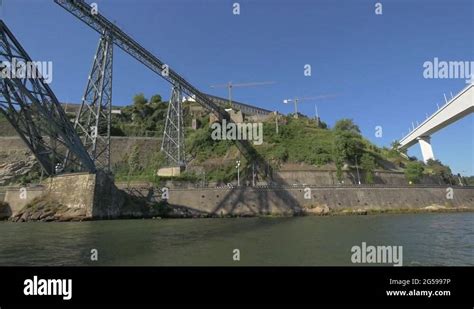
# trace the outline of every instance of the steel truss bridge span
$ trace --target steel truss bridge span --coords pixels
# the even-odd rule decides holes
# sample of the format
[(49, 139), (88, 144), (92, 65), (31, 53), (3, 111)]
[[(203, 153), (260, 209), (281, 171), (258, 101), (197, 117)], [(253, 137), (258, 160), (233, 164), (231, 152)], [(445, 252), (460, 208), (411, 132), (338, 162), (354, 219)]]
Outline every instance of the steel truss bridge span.
[(113, 37), (113, 43), (157, 74), (166, 80), (174, 86), (180, 86), (182, 91), (189, 96), (193, 96), (197, 102), (205, 108), (213, 112), (219, 120), (225, 119), (230, 121), (230, 116), (223, 108), (216, 104), (210, 99), (173, 70), (164, 62), (159, 59), (143, 47), (118, 27), (99, 13), (93, 13), (93, 8), (83, 0), (53, 0), (59, 5), (82, 21), (103, 36), (104, 32)]

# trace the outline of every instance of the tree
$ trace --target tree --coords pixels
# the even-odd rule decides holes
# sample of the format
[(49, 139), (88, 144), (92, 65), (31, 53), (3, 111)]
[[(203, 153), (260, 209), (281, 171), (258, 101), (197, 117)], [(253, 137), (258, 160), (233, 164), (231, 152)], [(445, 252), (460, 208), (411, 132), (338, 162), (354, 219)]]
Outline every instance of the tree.
[(140, 122), (144, 120), (149, 114), (151, 112), (151, 108), (147, 105), (147, 100), (142, 92), (138, 94), (133, 97), (132, 115), (133, 113), (132, 120), (135, 122)]
[(358, 126), (354, 123), (352, 119), (348, 119), (344, 118), (346, 119), (341, 119), (336, 122), (334, 128), (335, 131), (346, 131), (351, 132), (356, 134), (360, 134), (360, 130)]
[(363, 148), (363, 144), (361, 138), (360, 131), (357, 125), (350, 119), (342, 119), (337, 121), (333, 130), (334, 132), (334, 160), (336, 167), (336, 172), (337, 178), (340, 182), (342, 179), (342, 169), (344, 162), (349, 161), (354, 161), (355, 156), (361, 152)]
[(335, 134), (334, 140), (337, 153), (345, 160), (352, 160), (360, 151), (363, 147), (362, 143), (359, 136), (347, 131), (337, 131)]
[(161, 95), (157, 94), (155, 95), (153, 95), (150, 99), (150, 103), (159, 103), (163, 100), (162, 99)]
[(424, 168), (423, 164), (417, 161), (412, 161), (408, 163), (407, 163), (405, 171), (405, 176), (409, 183), (417, 183), (422, 179)]
[(399, 141), (398, 140), (394, 140), (391, 144), (391, 149), (397, 151), (398, 151), (401, 145)]
[(145, 97), (143, 93), (138, 93), (140, 94), (136, 94), (133, 98), (133, 105), (136, 107), (141, 108), (147, 103), (147, 99)]
[(339, 182), (341, 182), (343, 178), (343, 174), (342, 169), (344, 160), (341, 157), (336, 155), (335, 161), (336, 169), (336, 177)]
[(430, 159), (427, 162), (427, 166), (430, 171), (432, 175), (440, 177), (445, 182), (450, 182), (452, 177), (452, 172), (448, 165), (447, 167), (440, 162), (442, 161)]
[(342, 163), (348, 161), (355, 162), (355, 156), (360, 155), (363, 150), (364, 146), (362, 141), (360, 135), (352, 132), (338, 130), (340, 131), (335, 131), (334, 136), (334, 153), (336, 158), (341, 159)]
[(375, 160), (373, 156), (367, 153), (364, 153), (361, 158), (360, 163), (361, 161), (361, 168), (364, 170), (365, 174), (365, 182), (370, 184), (374, 182), (374, 173), (376, 165)]

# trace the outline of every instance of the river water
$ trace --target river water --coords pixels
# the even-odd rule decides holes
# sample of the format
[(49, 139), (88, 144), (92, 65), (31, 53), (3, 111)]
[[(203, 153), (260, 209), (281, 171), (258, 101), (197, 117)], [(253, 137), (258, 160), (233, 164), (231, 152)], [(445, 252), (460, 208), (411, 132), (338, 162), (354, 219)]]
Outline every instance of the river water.
[[(457, 213), (443, 214), (428, 213), (424, 214), (394, 214), (388, 215), (264, 218), (125, 220), (53, 223), (20, 223), (0, 222), (0, 265), (104, 265), (165, 266), (240, 266), (244, 265), (265, 266), (291, 266), (360, 265), (351, 263), (351, 247), (365, 242), (369, 245), (403, 246), (403, 265), (474, 265), (474, 213)], [(98, 261), (91, 261), (91, 249), (97, 249)], [(234, 249), (240, 249), (240, 261), (233, 261)]]

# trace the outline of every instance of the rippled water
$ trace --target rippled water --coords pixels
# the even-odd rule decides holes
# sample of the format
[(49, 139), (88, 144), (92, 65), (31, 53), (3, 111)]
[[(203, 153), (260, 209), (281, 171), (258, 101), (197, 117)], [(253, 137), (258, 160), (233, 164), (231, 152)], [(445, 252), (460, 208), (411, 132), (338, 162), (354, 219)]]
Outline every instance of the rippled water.
[[(474, 265), (474, 213), (453, 213), (449, 214), (416, 214), (316, 217), (200, 219), (126, 220), (67, 223), (20, 223), (0, 222), (0, 265), (178, 265), (253, 265), (257, 266), (282, 265), (351, 265), (351, 247), (365, 242), (369, 245), (403, 245), (403, 264), (407, 266), (414, 265)], [(95, 262), (90, 261), (91, 249), (98, 249), (99, 260)], [(233, 252), (236, 248), (240, 250), (240, 263), (232, 260)]]

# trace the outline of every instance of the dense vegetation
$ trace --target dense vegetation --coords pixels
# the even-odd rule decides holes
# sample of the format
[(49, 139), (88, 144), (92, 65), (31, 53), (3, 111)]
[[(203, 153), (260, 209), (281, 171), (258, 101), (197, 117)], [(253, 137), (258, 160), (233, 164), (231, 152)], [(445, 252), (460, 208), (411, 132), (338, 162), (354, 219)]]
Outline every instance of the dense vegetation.
[(474, 186), (474, 176), (468, 176), (470, 177), (465, 177), (465, 178), (467, 185)]
[[(319, 167), (336, 168), (338, 177), (342, 178), (344, 168), (352, 168), (358, 164), (365, 173), (364, 183), (373, 183), (373, 173), (378, 168), (383, 168), (386, 164), (391, 162), (394, 167), (402, 167), (408, 160), (403, 158), (401, 154), (396, 151), (380, 149), (363, 138), (357, 125), (351, 119), (343, 119), (337, 122), (333, 129), (328, 129), (324, 122), (317, 122), (302, 115), (296, 119), (292, 115), (284, 116), (278, 115), (279, 128), (277, 133), (274, 117), (263, 123), (263, 145), (254, 146), (259, 155), (264, 158), (271, 168), (277, 168), (286, 163), (299, 163)], [(198, 120), (202, 125), (198, 130), (190, 130), (191, 116), (186, 104), (184, 110), (186, 130), (186, 152), (188, 157), (189, 167), (182, 177), (193, 180), (199, 180), (227, 182), (236, 179), (236, 173), (235, 162), (238, 158), (241, 162), (241, 175), (245, 177), (251, 173), (252, 163), (241, 157), (237, 148), (232, 141), (217, 141), (212, 139), (208, 116)], [(164, 126), (167, 104), (161, 101), (160, 95), (155, 95), (148, 101), (141, 93), (134, 97), (132, 105), (122, 108), (122, 115), (114, 115), (113, 122), (113, 132), (120, 135), (137, 136), (160, 136)], [(116, 177), (129, 179), (144, 178), (153, 178), (157, 168), (166, 164), (163, 155), (157, 154), (153, 166), (141, 166), (138, 158), (138, 149), (133, 149), (126, 162), (115, 167)]]
[[(279, 116), (278, 134), (276, 129), (275, 118), (270, 118), (263, 123), (263, 144), (255, 146), (256, 152), (263, 157), (270, 167), (276, 169), (287, 163), (296, 163), (310, 166), (336, 169), (338, 180), (342, 179), (344, 170), (358, 168), (364, 172), (363, 183), (373, 183), (375, 170), (379, 169), (404, 170), (407, 181), (413, 183), (419, 183), (425, 175), (440, 176), (446, 183), (455, 181), (450, 169), (438, 160), (430, 160), (426, 165), (414, 158), (409, 158), (398, 150), (399, 143), (395, 140), (389, 148), (380, 148), (370, 142), (363, 137), (358, 126), (350, 119), (340, 119), (330, 130), (324, 122), (319, 122), (301, 115), (296, 119), (291, 114), (287, 116)], [(250, 176), (253, 164), (242, 157), (233, 142), (227, 140), (221, 141), (211, 139), (211, 130), (208, 117), (196, 119), (202, 126), (195, 131), (190, 128), (192, 118), (188, 103), (184, 105), (184, 114), (186, 130), (186, 152), (189, 164), (186, 172), (181, 176), (183, 179), (227, 182), (236, 179), (235, 160), (241, 160), (241, 177)], [(122, 115), (114, 116), (113, 131), (122, 135), (161, 136), (167, 109), (167, 103), (162, 101), (158, 94), (147, 100), (141, 93), (134, 97), (132, 105), (122, 108)], [(128, 178), (138, 176), (156, 179), (155, 174), (158, 167), (166, 165), (166, 161), (162, 154), (156, 154), (153, 166), (141, 166), (137, 156), (138, 149), (134, 149), (126, 163), (117, 174)]]
[[(411, 183), (419, 183), (425, 175), (440, 176), (445, 182), (452, 183), (457, 181), (449, 168), (437, 160), (431, 160), (425, 164), (407, 156), (398, 150), (399, 143), (395, 140), (389, 148), (380, 148), (370, 142), (363, 137), (359, 128), (351, 119), (342, 119), (336, 122), (333, 128), (329, 128), (324, 122), (308, 118), (301, 114), (295, 119), (292, 114), (285, 116), (270, 116), (263, 124), (263, 144), (254, 146), (259, 155), (269, 164), (266, 168), (278, 169), (285, 164), (300, 164), (316, 168), (335, 169), (339, 180), (343, 179), (343, 171), (360, 169), (364, 176), (361, 180), (365, 183), (374, 183), (374, 172), (379, 169), (404, 171), (407, 181)], [(236, 160), (241, 160), (240, 170), (242, 178), (251, 175), (252, 163), (243, 158), (233, 142), (226, 140), (212, 140), (208, 114), (192, 115), (191, 106), (196, 103), (185, 102), (183, 106), (188, 167), (180, 179), (226, 182), (235, 180), (237, 175)], [(137, 94), (129, 106), (121, 107), (121, 114), (112, 114), (112, 136), (136, 136), (161, 137), (164, 128), (168, 103), (162, 101), (161, 95), (154, 95), (149, 100), (142, 94)], [(157, 180), (156, 173), (157, 169), (167, 165), (164, 155), (158, 151), (152, 154), (148, 162), (140, 162), (140, 150), (136, 145), (121, 162), (117, 162), (113, 167), (117, 180)], [(192, 117), (196, 118), (199, 128), (195, 130), (191, 129)], [(279, 124), (277, 133), (276, 120)]]
[(121, 115), (114, 114), (112, 118), (112, 135), (117, 136), (161, 136), (164, 126), (164, 120), (166, 117), (167, 105), (164, 101), (163, 103), (160, 95), (153, 95), (148, 102), (143, 94), (137, 94), (133, 99), (133, 104), (121, 108)]

